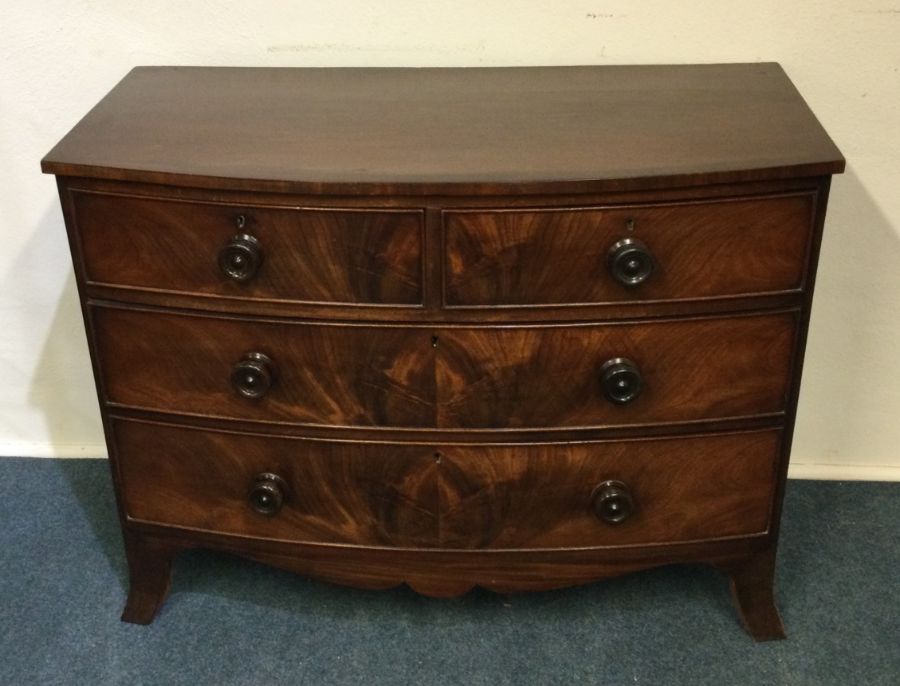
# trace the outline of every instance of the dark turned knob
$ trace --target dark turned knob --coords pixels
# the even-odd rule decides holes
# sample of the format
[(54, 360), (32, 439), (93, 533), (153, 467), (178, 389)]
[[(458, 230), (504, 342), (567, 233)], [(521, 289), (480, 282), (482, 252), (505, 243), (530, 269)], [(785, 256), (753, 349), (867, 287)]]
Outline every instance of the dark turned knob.
[(605, 397), (611, 402), (618, 404), (626, 404), (631, 402), (639, 396), (643, 386), (642, 377), (636, 365), (629, 359), (616, 357), (605, 362), (601, 368), (601, 381)]
[(628, 487), (620, 481), (607, 480), (597, 486), (592, 496), (592, 505), (595, 515), (604, 522), (611, 524), (620, 524), (630, 517), (634, 510), (634, 502)]
[(223, 247), (219, 254), (218, 261), (221, 271), (230, 279), (240, 282), (248, 281), (256, 275), (263, 260), (263, 254), (261, 245), (258, 239), (248, 234), (240, 234), (233, 237), (230, 242)]
[(275, 379), (275, 369), (274, 364), (268, 356), (257, 352), (246, 353), (243, 359), (234, 366), (231, 377), (231, 382), (234, 388), (243, 396), (255, 399), (260, 398), (266, 394), (271, 387)]
[(276, 474), (270, 473), (262, 473), (256, 476), (248, 497), (250, 506), (257, 512), (266, 516), (273, 516), (279, 512), (283, 505), (287, 488), (286, 482)]
[(654, 271), (654, 261), (646, 245), (637, 239), (625, 238), (615, 243), (610, 249), (608, 255), (608, 268), (612, 276), (620, 283), (626, 286), (636, 286), (647, 280)]

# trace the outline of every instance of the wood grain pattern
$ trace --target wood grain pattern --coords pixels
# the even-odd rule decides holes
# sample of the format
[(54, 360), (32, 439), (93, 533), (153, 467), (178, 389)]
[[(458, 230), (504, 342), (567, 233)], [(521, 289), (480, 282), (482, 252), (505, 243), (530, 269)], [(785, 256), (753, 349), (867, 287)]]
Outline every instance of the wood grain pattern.
[[(694, 299), (799, 290), (802, 286), (814, 208), (814, 194), (792, 196), (734, 199), (720, 202), (542, 210), (448, 211), (443, 214), (445, 242), (445, 303), (451, 306), (513, 306)], [(619, 283), (609, 273), (606, 260), (611, 246), (623, 238), (638, 238), (646, 244), (656, 264), (647, 282), (629, 288)]]
[[(474, 328), (463, 327), (441, 330), (436, 372), (438, 426), (485, 429), (611, 426), (677, 422), (784, 412), (796, 322), (794, 313), (757, 316), (589, 326)], [(638, 398), (626, 406), (611, 404), (602, 393), (600, 381), (602, 364), (614, 357), (631, 358), (643, 374), (644, 389)]]
[(416, 193), (463, 194), (607, 191), (626, 187), (650, 188), (825, 175), (843, 170), (845, 161), (778, 64), (759, 64), (431, 69), (263, 69), (187, 67), (141, 67), (133, 70), (42, 160), (47, 173), (186, 186), (362, 195)]
[[(97, 307), (92, 308), (106, 399), (118, 405), (195, 415), (321, 425), (465, 430), (599, 427), (691, 421), (783, 413), (795, 327), (794, 314), (610, 325), (490, 328), (377, 327), (247, 320)], [(600, 382), (600, 366), (613, 356), (633, 358), (644, 377), (644, 392), (628, 406), (613, 405), (604, 397)], [(246, 399), (229, 385), (232, 368), (249, 352), (262, 352), (274, 361), (276, 381), (261, 399)]]
[[(116, 420), (113, 430), (119, 455), (127, 516), (143, 521), (253, 537), (293, 541), (341, 543), (375, 546), (434, 547), (438, 541), (437, 484), (433, 451), (417, 445), (380, 446), (273, 438)], [(274, 472), (289, 484), (282, 510), (271, 518), (255, 512), (247, 502), (256, 474)]]
[[(299, 208), (178, 201), (174, 199), (132, 197), (109, 194), (76, 192), (73, 199), (88, 283), (172, 293), (183, 293), (251, 300), (278, 300), (325, 303), (421, 305), (423, 296), (422, 258), (423, 216), (421, 210), (368, 210)], [(260, 242), (264, 256), (259, 272), (245, 284), (227, 278), (218, 267), (218, 253), (234, 235), (248, 233)]]
[[(337, 326), (208, 317), (94, 306), (92, 312), (106, 398), (114, 403), (163, 411), (254, 420), (345, 426), (425, 427), (434, 425), (434, 366), (431, 333), (428, 329), (354, 326)], [(241, 396), (231, 385), (232, 368), (249, 352), (262, 352), (274, 361), (275, 380), (270, 391), (258, 401)]]
[[(743, 196), (764, 197), (786, 194), (817, 194), (818, 182), (802, 178), (787, 181), (669, 189), (650, 192), (623, 192), (599, 195), (483, 196), (457, 197), (329, 196), (327, 205), (340, 210), (389, 211), (417, 206), (426, 206), (425, 242), (430, 251), (425, 262), (426, 307), (356, 303), (351, 307), (354, 319), (370, 322), (501, 323), (537, 321), (596, 321), (646, 317), (673, 316), (798, 307), (803, 301), (802, 292), (679, 300), (633, 299), (572, 307), (566, 304), (535, 307), (441, 307), (442, 271), (440, 212), (483, 207), (488, 210), (502, 206), (511, 210), (538, 207), (563, 209), (572, 207), (624, 205), (706, 203)], [(87, 298), (120, 301), (172, 308), (313, 319), (347, 318), (348, 309), (331, 303), (312, 303), (287, 300), (249, 299), (206, 293), (143, 290), (90, 281), (78, 236), (73, 234), (73, 253), (77, 275)], [(174, 189), (163, 186), (60, 177), (61, 199), (68, 215), (75, 215), (75, 199), (83, 193), (148, 198), (177, 198), (199, 205), (210, 204), (237, 207), (271, 205), (310, 207), (322, 205), (322, 196), (271, 194), (185, 188)], [(73, 233), (80, 229), (72, 218)]]
[[(534, 548), (648, 545), (758, 534), (767, 531), (780, 434), (779, 430), (755, 433), (565, 445), (539, 445), (494, 447), (458, 446), (444, 449), (440, 469), (440, 520), (441, 548)], [(608, 524), (598, 519), (591, 509), (591, 494), (596, 485), (613, 478), (626, 484), (635, 501), (635, 512), (622, 523)]]
[[(454, 549), (572, 548), (653, 545), (763, 534), (767, 529), (780, 431), (653, 439), (517, 446), (386, 444), (277, 438), (117, 419), (113, 429), (125, 491), (125, 508), (130, 519), (244, 536), (297, 542)], [(636, 513), (622, 524), (612, 525), (600, 521), (590, 509), (593, 487), (607, 479), (620, 479), (634, 492)], [(283, 509), (271, 518), (256, 513), (247, 502), (256, 474), (274, 472), (288, 483)]]

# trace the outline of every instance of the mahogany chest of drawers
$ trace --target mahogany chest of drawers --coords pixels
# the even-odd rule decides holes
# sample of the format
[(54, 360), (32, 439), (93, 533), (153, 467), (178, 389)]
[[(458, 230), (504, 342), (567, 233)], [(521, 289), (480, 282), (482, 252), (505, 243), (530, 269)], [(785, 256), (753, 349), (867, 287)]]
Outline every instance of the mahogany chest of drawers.
[(664, 564), (705, 562), (727, 572), (744, 625), (759, 640), (784, 635), (773, 599), (774, 560), (819, 246), (831, 174), (843, 171), (843, 159), (778, 64), (689, 66), (472, 69), (297, 69), (139, 68), (132, 71), (43, 160), (43, 171), (56, 175), (85, 318), (130, 571), (125, 621), (150, 623), (165, 597), (175, 554), (196, 545), (231, 552), (325, 580), (375, 589), (404, 583), (431, 597), (461, 594), (476, 585), (503, 592), (561, 587)]

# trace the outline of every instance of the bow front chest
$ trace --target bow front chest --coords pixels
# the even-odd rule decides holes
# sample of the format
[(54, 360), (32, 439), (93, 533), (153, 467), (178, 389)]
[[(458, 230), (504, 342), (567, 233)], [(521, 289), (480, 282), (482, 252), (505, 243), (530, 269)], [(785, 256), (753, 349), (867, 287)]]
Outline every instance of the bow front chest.
[(125, 621), (150, 623), (166, 596), (176, 553), (197, 546), (226, 551), (325, 580), (373, 589), (405, 583), (428, 596), (453, 596), (478, 585), (503, 592), (554, 588), (670, 563), (706, 563), (725, 571), (747, 630), (760, 640), (784, 635), (773, 597), (775, 552), (818, 252), (831, 174), (843, 171), (843, 158), (777, 64), (683, 66), (444, 69), (304, 69), (136, 68), (43, 159), (43, 171), (56, 175), (84, 314), (130, 571)]

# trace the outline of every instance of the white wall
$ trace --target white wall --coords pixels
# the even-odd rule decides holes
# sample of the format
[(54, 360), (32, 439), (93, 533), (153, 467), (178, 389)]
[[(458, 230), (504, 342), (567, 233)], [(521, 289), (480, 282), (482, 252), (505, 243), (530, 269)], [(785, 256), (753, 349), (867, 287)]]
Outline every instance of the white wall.
[(131, 67), (138, 64), (325, 66), (354, 65), (468, 66), (485, 65), (650, 63), (779, 60), (849, 160), (847, 174), (835, 179), (819, 274), (793, 458), (794, 475), (900, 479), (900, 227), (900, 0), (849, 2), (841, 0), (750, 0), (741, 3), (700, 1), (462, 0), (442, 3), (419, 0), (362, 0), (319, 2), (60, 0), (0, 0), (0, 224), (0, 358), (0, 455), (102, 455), (102, 434), (54, 180), (39, 173), (39, 158)]

